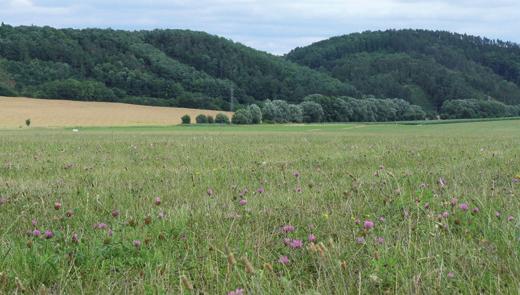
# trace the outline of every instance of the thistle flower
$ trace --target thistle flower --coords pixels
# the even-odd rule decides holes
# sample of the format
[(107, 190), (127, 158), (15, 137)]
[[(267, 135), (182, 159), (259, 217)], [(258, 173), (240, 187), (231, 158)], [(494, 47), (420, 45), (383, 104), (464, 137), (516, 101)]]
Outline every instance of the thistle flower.
[(160, 197), (156, 197), (155, 200), (155, 205), (159, 206), (161, 203), (161, 198)]
[(381, 245), (384, 244), (385, 241), (383, 237), (377, 237), (376, 240), (377, 243)]
[(32, 219), (31, 223), (33, 227), (34, 226), (37, 226), (37, 220), (36, 219)]
[(32, 235), (35, 237), (39, 237), (41, 235), (41, 231), (37, 229), (35, 229), (34, 231), (33, 229)]
[(245, 206), (247, 204), (247, 200), (243, 199), (242, 198), (239, 202), (240, 205)]
[(297, 178), (301, 177), (300, 176), (300, 173), (298, 171), (294, 171), (296, 172), (293, 172), (293, 176)]
[(370, 220), (366, 220), (365, 222), (364, 220), (364, 228), (367, 230), (369, 230), (373, 228), (374, 226), (374, 222)]
[(261, 187), (257, 189), (257, 193), (261, 194), (265, 192), (265, 189), (262, 187)]
[(54, 209), (57, 210), (61, 209), (62, 205), (60, 202), (55, 202), (54, 205)]
[(361, 244), (365, 244), (365, 240), (364, 237), (359, 237), (357, 238), (356, 239), (356, 243)]
[(54, 233), (52, 231), (48, 230), (46, 230), (44, 234), (44, 237), (47, 239), (52, 239), (50, 238), (54, 237)]
[(291, 225), (285, 225), (282, 227), (282, 231), (285, 233), (295, 232), (293, 231), (295, 231), (295, 227)]
[(316, 241), (316, 236), (313, 234), (309, 234), (307, 239), (308, 239), (309, 242), (313, 242)]
[(498, 218), (500, 218), (501, 214), (499, 211), (496, 211), (495, 216)]
[(446, 211), (445, 210), (442, 214), (443, 219), (444, 218), (448, 218), (449, 217), (449, 213)]
[(112, 217), (116, 218), (120, 215), (120, 211), (116, 209), (114, 209), (111, 214), (112, 214)]
[(384, 216), (380, 216), (379, 219), (380, 222), (385, 222), (385, 217)]
[(475, 214), (479, 213), (480, 209), (478, 207), (474, 207), (476, 208), (473, 208), (472, 212)]
[(289, 259), (287, 256), (280, 256), (279, 260), (277, 261), (280, 263), (284, 265), (285, 265), (289, 264), (290, 260)]
[(460, 204), (459, 208), (463, 211), (467, 211), (469, 208), (468, 204), (464, 203)]
[(77, 244), (78, 242), (79, 244), (79, 238), (77, 234), (75, 233), (73, 233), (72, 238), (72, 242)]
[(302, 188), (299, 186), (297, 186), (295, 190), (295, 192), (300, 193), (302, 192)]
[(356, 225), (359, 225), (361, 222), (359, 218), (356, 218), (354, 222), (355, 222)]
[(510, 222), (514, 220), (514, 217), (510, 215), (509, 217), (508, 215), (507, 221)]
[(425, 202), (424, 209), (429, 209), (430, 208), (430, 204), (427, 202), (426, 204)]
[(212, 189), (210, 188), (208, 188), (207, 191), (207, 195), (211, 197), (214, 193)]

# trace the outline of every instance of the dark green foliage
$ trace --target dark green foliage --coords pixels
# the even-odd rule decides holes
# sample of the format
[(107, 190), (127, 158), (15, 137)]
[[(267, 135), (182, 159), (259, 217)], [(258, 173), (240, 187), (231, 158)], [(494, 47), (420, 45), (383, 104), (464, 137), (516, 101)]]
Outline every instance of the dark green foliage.
[[(353, 87), (330, 76), (288, 61), (283, 58), (264, 53), (225, 39), (200, 32), (180, 30), (162, 30), (133, 32), (95, 29), (76, 30), (29, 26), (14, 27), (6, 25), (0, 27), (0, 95), (12, 95), (39, 96), (80, 100), (122, 101), (131, 103), (215, 109), (228, 109), (232, 91), (236, 103), (246, 105), (272, 97), (298, 101), (307, 94), (322, 93), (330, 95), (356, 95), (357, 91)], [(93, 86), (100, 90), (94, 91)]]
[(289, 106), (289, 121), (295, 123), (302, 123), (303, 121), (303, 110), (301, 106), (299, 105), (292, 104), (290, 105)]
[(207, 123), (211, 124), (215, 123), (215, 121), (213, 117), (214, 116), (208, 115), (207, 118)]
[(305, 101), (300, 104), (302, 111), (302, 118), (303, 122), (307, 123), (322, 122), (324, 115), (323, 109), (320, 104), (317, 103), (313, 101)]
[(252, 117), (250, 112), (249, 109), (245, 108), (244, 109), (240, 109), (235, 112), (232, 118), (232, 123), (235, 124), (251, 124), (252, 122)]
[(187, 115), (182, 116), (181, 118), (182, 124), (190, 124), (191, 122), (191, 118), (190, 116), (186, 114)]
[(413, 30), (383, 31), (359, 33), (333, 38), (302, 48), (298, 48), (286, 55), (289, 60), (302, 64), (329, 74), (342, 81), (353, 85), (363, 94), (372, 94), (378, 97), (401, 97), (413, 104), (419, 105), (428, 110), (438, 111), (445, 100), (478, 98), (485, 99), (489, 96), (508, 104), (520, 104), (520, 46), (516, 44), (483, 38), (438, 31)]
[(26, 119), (25, 122), (26, 126), (29, 127), (30, 127), (31, 123), (31, 119)]
[(251, 123), (254, 124), (258, 124), (262, 123), (262, 112), (259, 106), (255, 104), (253, 104), (248, 106), (248, 109), (251, 115)]
[(506, 105), (500, 102), (492, 100), (479, 100), (472, 99), (468, 100), (456, 100), (446, 101), (441, 108), (441, 117), (445, 119), (461, 119), (484, 118), (509, 117), (520, 116), (520, 106), (514, 106)]
[(321, 95), (315, 94), (317, 95), (311, 95), (304, 98), (304, 101), (312, 101), (321, 105), (324, 113), (324, 117), (323, 121), (328, 122), (348, 122), (352, 114), (352, 111), (349, 107), (347, 103), (343, 100), (337, 97), (332, 97)]
[(203, 124), (208, 123), (208, 118), (207, 116), (203, 114), (200, 114), (196, 116), (196, 123), (199, 124)]
[(230, 122), (229, 118), (226, 114), (222, 113), (218, 113), (215, 118), (215, 123), (220, 124), (229, 124)]

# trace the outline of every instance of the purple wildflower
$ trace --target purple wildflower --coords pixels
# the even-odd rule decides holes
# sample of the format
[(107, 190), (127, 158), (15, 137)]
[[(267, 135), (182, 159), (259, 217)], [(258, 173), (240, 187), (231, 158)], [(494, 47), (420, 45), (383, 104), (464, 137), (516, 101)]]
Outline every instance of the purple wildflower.
[(359, 237), (357, 238), (356, 239), (356, 243), (361, 244), (365, 244), (365, 240), (364, 237)]
[(94, 229), (104, 229), (108, 228), (108, 225), (104, 223), (99, 223), (94, 225)]
[(457, 202), (458, 204), (458, 199), (456, 198), (452, 198), (450, 201), (450, 203), (452, 207), (456, 206)]
[(230, 295), (242, 295), (244, 294), (244, 290), (241, 288), (237, 288), (236, 290), (228, 292), (227, 294)]
[(291, 225), (285, 225), (282, 227), (282, 231), (285, 233), (295, 232), (293, 231), (295, 231), (295, 227)]
[(155, 200), (155, 205), (159, 206), (161, 203), (161, 198), (160, 197), (156, 197)]
[(211, 197), (214, 193), (212, 189), (210, 188), (208, 188), (207, 193), (207, 195)]
[(47, 239), (52, 239), (50, 238), (54, 237), (54, 233), (52, 231), (48, 230), (46, 230), (44, 234), (44, 237)]
[(302, 189), (299, 185), (297, 188), (296, 186), (295, 192), (300, 193), (302, 192)]
[(37, 224), (37, 220), (36, 219), (32, 219), (31, 224), (33, 225), (31, 226), (36, 226)]
[(309, 242), (313, 242), (316, 241), (316, 236), (313, 234), (309, 234), (308, 236), (308, 240)]
[(385, 243), (383, 242), (385, 241), (383, 237), (377, 237), (376, 240), (377, 243), (381, 245)]
[(300, 176), (300, 173), (298, 171), (294, 171), (296, 172), (293, 172), (293, 176), (297, 178), (301, 177)]
[(501, 214), (499, 211), (496, 211), (495, 216), (498, 218), (500, 218)]
[(464, 203), (461, 203), (463, 204), (459, 204), (461, 205), (459, 206), (462, 211), (467, 211), (469, 208), (468, 204)]
[(257, 189), (257, 193), (261, 194), (265, 192), (265, 189), (262, 187), (261, 187)]
[(510, 215), (509, 217), (508, 215), (507, 221), (510, 222), (514, 220), (514, 217)]
[(280, 263), (284, 265), (287, 265), (290, 261), (288, 257), (286, 256), (281, 256), (278, 261)]
[(72, 242), (75, 243), (79, 243), (79, 238), (77, 234), (75, 233), (73, 233), (72, 238)]
[(35, 229), (34, 231), (33, 229), (32, 235), (35, 237), (39, 237), (41, 235), (41, 231), (37, 229)]
[(116, 218), (120, 215), (120, 211), (116, 209), (114, 209), (111, 214), (112, 214), (112, 217)]
[(133, 244), (136, 249), (139, 249), (141, 246), (141, 241), (139, 240), (135, 240), (134, 239)]
[(247, 200), (243, 199), (242, 198), (239, 202), (240, 205), (245, 206), (247, 204)]
[(298, 249), (303, 247), (303, 242), (300, 240), (295, 239), (290, 242), (289, 247), (293, 248), (294, 249)]
[(447, 211), (445, 211), (442, 213), (442, 217), (444, 218), (448, 218), (449, 214)]
[(366, 220), (364, 223), (364, 228), (367, 230), (369, 230), (373, 228), (374, 226), (374, 222), (370, 220)]
[(429, 209), (430, 208), (430, 204), (427, 202), (426, 204), (425, 202), (424, 209)]
[(476, 208), (473, 208), (472, 212), (473, 210), (473, 214), (474, 212), (475, 214), (480, 212), (480, 209), (478, 207), (474, 207)]
[(452, 278), (454, 278), (455, 274), (452, 272), (448, 272), (447, 277), (451, 279)]
[(381, 216), (379, 218), (380, 223), (381, 222), (385, 222), (385, 217)]
[(62, 205), (60, 202), (55, 202), (54, 205), (55, 210), (57, 210), (61, 209)]

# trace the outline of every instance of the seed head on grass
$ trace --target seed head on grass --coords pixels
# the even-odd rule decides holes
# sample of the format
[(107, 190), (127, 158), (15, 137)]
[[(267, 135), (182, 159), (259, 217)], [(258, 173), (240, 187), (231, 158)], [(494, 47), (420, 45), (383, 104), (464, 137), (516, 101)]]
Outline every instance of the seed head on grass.
[(193, 290), (194, 289), (193, 285), (187, 277), (188, 276), (182, 275), (180, 278), (182, 286), (185, 286), (183, 287), (189, 290)]

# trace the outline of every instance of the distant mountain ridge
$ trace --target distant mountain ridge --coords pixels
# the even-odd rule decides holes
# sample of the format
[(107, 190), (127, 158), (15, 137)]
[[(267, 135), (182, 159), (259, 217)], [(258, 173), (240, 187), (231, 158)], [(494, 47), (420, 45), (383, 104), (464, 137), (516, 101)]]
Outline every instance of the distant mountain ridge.
[(66, 99), (114, 101), (141, 104), (229, 110), (231, 106), (245, 105), (270, 99), (282, 99), (292, 103), (300, 103), (307, 95), (348, 96), (358, 98), (373, 96), (381, 98), (402, 98), (431, 112), (437, 112), (445, 100), (464, 99), (494, 99), (509, 104), (520, 104), (520, 47), (516, 44), (445, 32), (410, 30), (358, 33), (329, 39), (292, 51), (283, 57), (271, 55), (214, 35), (185, 30), (123, 31), (107, 29), (57, 29), (46, 27), (0, 25), (0, 95)]

